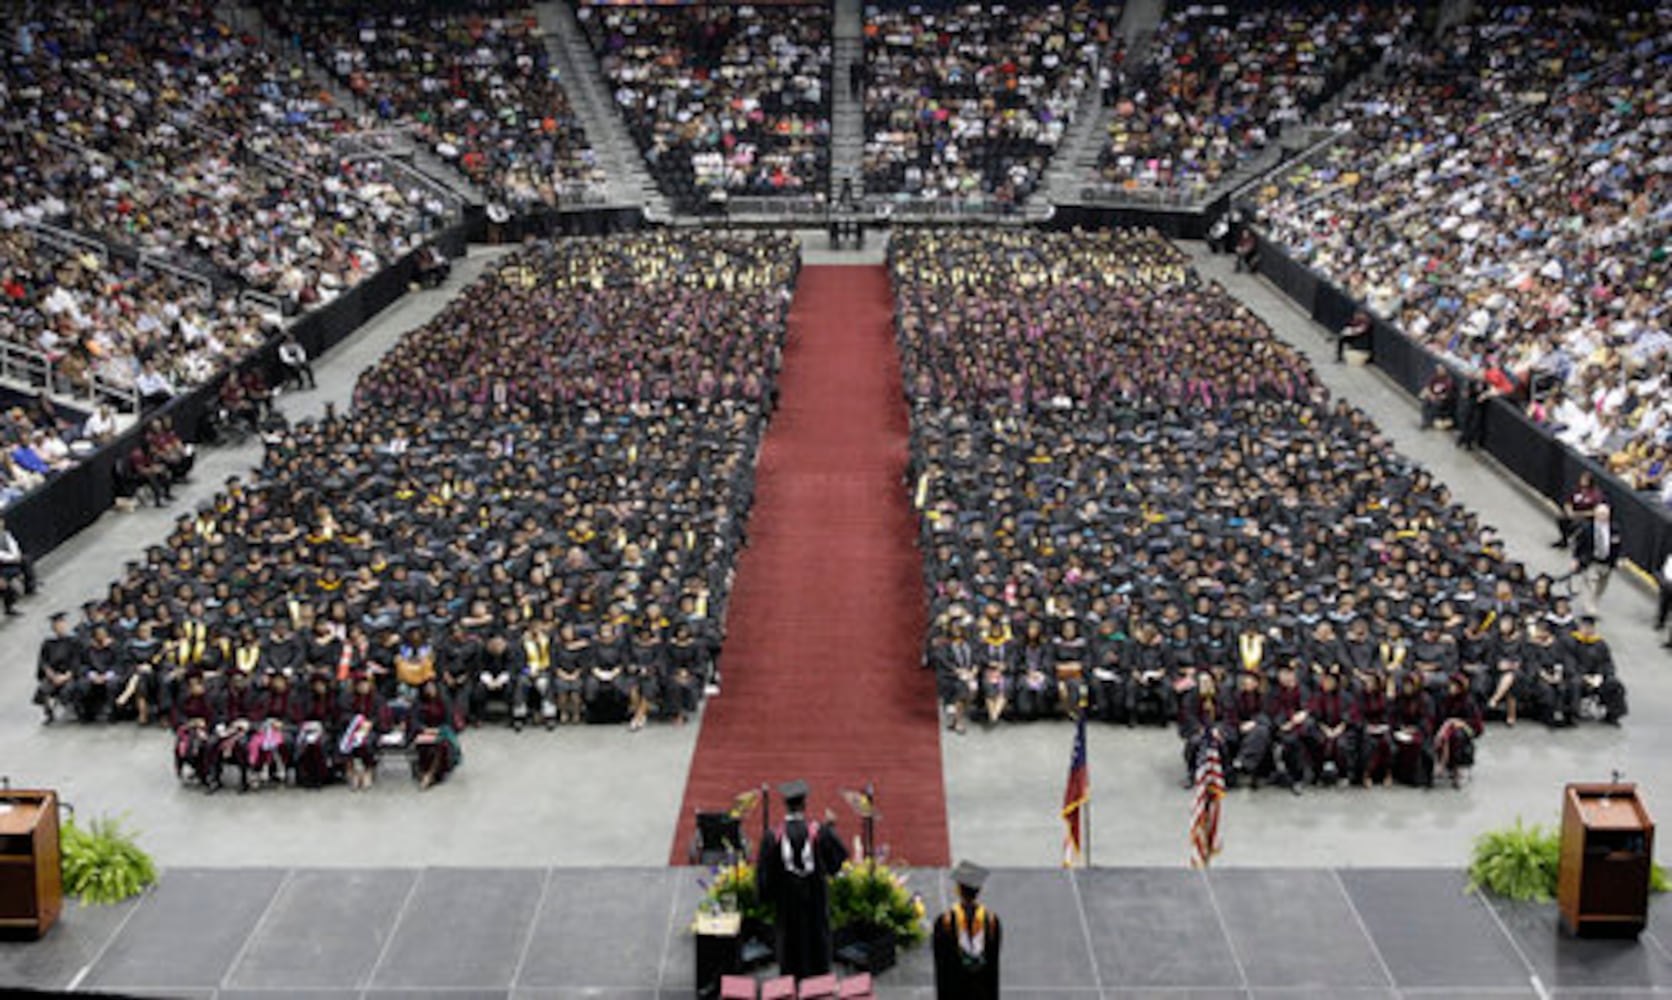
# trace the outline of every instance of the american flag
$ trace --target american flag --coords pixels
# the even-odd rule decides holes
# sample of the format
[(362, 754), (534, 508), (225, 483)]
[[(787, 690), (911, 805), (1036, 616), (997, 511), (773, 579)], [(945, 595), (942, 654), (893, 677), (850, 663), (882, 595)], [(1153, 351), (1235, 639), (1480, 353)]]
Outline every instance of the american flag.
[(1194, 800), (1190, 835), (1191, 851), (1191, 867), (1204, 868), (1211, 866), (1212, 858), (1222, 851), (1219, 827), (1222, 800), (1225, 794), (1225, 786), (1218, 747), (1210, 747), (1204, 753), (1196, 771)]
[(1074, 745), (1061, 814), (1067, 827), (1064, 844), (1064, 867), (1071, 867), (1081, 858), (1083, 841), (1082, 834), (1082, 813), (1089, 800), (1089, 777), (1086, 742), (1086, 714), (1082, 706), (1078, 715)]

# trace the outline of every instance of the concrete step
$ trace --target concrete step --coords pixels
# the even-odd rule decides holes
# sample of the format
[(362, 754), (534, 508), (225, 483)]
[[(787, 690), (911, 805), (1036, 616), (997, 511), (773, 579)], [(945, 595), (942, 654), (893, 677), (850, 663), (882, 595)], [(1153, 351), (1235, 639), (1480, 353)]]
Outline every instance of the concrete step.
[(640, 205), (650, 214), (666, 218), (670, 207), (644, 165), (642, 153), (615, 104), (612, 91), (569, 3), (546, 0), (532, 5), (546, 45), (597, 158), (608, 178), (609, 199), (612, 203)]

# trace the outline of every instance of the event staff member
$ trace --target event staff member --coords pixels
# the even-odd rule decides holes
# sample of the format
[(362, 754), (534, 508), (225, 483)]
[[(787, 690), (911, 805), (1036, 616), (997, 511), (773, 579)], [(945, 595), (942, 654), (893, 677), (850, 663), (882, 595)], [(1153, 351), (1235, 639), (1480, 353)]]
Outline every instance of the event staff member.
[(999, 996), (1002, 926), (999, 918), (977, 900), (989, 873), (984, 868), (968, 861), (961, 861), (952, 872), (959, 899), (952, 908), (936, 918), (932, 934), (937, 1000), (990, 1000)]
[(0, 582), (5, 588), (5, 612), (9, 615), (17, 614), (14, 606), (19, 587), (26, 596), (36, 594), (38, 584), (33, 564), (16, 538), (6, 525), (4, 519), (0, 517)]
[(1581, 575), (1586, 586), (1588, 609), (1593, 615), (1598, 612), (1600, 602), (1620, 555), (1622, 541), (1619, 529), (1612, 519), (1610, 506), (1606, 503), (1599, 503), (1592, 509), (1589, 522), (1582, 522), (1574, 535), (1573, 562), (1574, 570)]
[[(1659, 600), (1655, 627), (1657, 631), (1666, 627), (1669, 613), (1672, 613), (1672, 552), (1669, 552), (1660, 568), (1658, 580), (1659, 588)], [(1672, 633), (1668, 633), (1667, 637), (1662, 643), (1663, 648), (1672, 648)]]
[(1557, 521), (1559, 538), (1551, 544), (1553, 548), (1567, 548), (1575, 543), (1575, 529), (1591, 520), (1598, 506), (1604, 503), (1606, 498), (1590, 471), (1580, 471), (1574, 489), (1563, 503)]
[(293, 384), (299, 390), (305, 386), (310, 389), (316, 387), (315, 376), (305, 348), (293, 335), (287, 333), (278, 350), (278, 357), (285, 369), (285, 379), (284, 383), (287, 387)]
[(849, 856), (835, 830), (835, 814), (827, 809), (823, 824), (807, 820), (804, 811), (809, 788), (803, 780), (794, 780), (779, 787), (787, 810), (783, 823), (766, 833), (760, 845), (757, 868), (759, 895), (776, 912), (777, 954), (781, 974), (798, 978), (827, 974), (832, 967), (833, 947), (828, 901), (828, 882)]
[(1442, 364), (1437, 364), (1419, 394), (1421, 405), (1421, 427), (1427, 429), (1440, 419), (1453, 420), (1456, 411), (1457, 391), (1456, 381), (1448, 367)]

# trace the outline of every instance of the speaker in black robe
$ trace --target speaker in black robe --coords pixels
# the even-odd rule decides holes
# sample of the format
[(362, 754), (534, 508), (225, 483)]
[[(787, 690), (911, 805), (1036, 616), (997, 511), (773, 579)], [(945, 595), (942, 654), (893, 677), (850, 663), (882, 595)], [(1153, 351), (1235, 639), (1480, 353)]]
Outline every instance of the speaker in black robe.
[(999, 997), (1002, 926), (998, 917), (978, 902), (979, 893), (987, 875), (986, 869), (965, 860), (953, 870), (952, 877), (958, 886), (959, 900), (952, 909), (936, 917), (932, 935), (937, 1000), (988, 1000)]
[(807, 784), (796, 780), (780, 787), (787, 811), (784, 823), (764, 835), (758, 856), (757, 881), (759, 896), (773, 906), (776, 917), (777, 953), (781, 974), (799, 978), (827, 974), (832, 968), (833, 946), (828, 900), (828, 880), (849, 857), (829, 818), (822, 824), (809, 822), (804, 815)]

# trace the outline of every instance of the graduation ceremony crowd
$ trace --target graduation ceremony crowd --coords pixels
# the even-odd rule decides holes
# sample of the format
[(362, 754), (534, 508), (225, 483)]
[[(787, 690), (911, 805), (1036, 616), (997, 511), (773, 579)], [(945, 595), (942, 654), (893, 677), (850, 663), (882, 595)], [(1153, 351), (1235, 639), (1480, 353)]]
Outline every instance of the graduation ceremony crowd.
[(830, 7), (818, 4), (722, 5), (580, 6), (577, 14), (622, 112), (660, 189), (678, 203), (693, 211), (723, 197), (824, 195), (828, 190), (833, 45)]
[(918, 514), (931, 621), (927, 649), (950, 728), (1087, 713), (1100, 721), (1178, 726), (1190, 773), (1209, 747), (1220, 753), (1231, 781), (1274, 781), (1298, 791), (1307, 782), (1432, 784), (1436, 774), (1465, 781), (1487, 718), (1571, 726), (1586, 718), (1618, 723), (1628, 705), (1607, 644), (1546, 579), (1505, 558), (1496, 535), (1427, 472), (1391, 450), (1365, 413), (1329, 396), (1306, 361), (1223, 289), (1196, 276), (1177, 249), (1147, 230), (1086, 233), (923, 231), (897, 235), (890, 248), (906, 394), (912, 411), (910, 486)]
[(37, 238), (27, 228), (0, 229), (0, 338), (45, 354), (53, 363), (57, 389), (90, 398), (94, 379), (114, 387), (137, 388), (142, 375), (147, 375), (145, 391), (171, 392), (205, 383), (231, 360), (264, 342), (271, 333), (271, 316), (233, 294), (209, 295), (202, 284), (159, 271), (143, 273), (133, 266), (88, 250), (72, 253)]
[(867, 193), (921, 201), (993, 200), (1003, 204), (1018, 204), (1036, 189), (1084, 95), (1096, 87), (1098, 67), (1120, 17), (1120, 6), (1085, 0), (1004, 4), (908, 4), (892, 0), (866, 6), (864, 25), (864, 185)]
[(9, 183), (0, 195), (0, 218), (47, 223), (148, 253), (214, 279), (274, 295), (297, 309), (327, 301), (410, 249), (442, 207), (424, 194), (392, 182), (377, 163), (338, 161), (330, 141), (352, 125), (300, 71), (264, 50), (256, 38), (236, 32), (201, 3), (158, 6), (117, 0), (39, 5), (12, 28), (15, 44), (1, 56), (0, 99), (8, 125), (2, 144)]
[(1279, 137), (1283, 129), (1311, 117), (1325, 101), (1376, 62), (1395, 40), (1416, 25), (1416, 4), (1276, 2), (1248, 5), (1175, 3), (1162, 20), (1144, 65), (1128, 78), (1122, 75), (1106, 82), (1105, 98), (1113, 107), (1097, 173), (1101, 184), (1128, 192), (1173, 189), (1182, 193), (1204, 191)]
[(1497, 387), (1573, 449), (1599, 459), (1634, 487), (1672, 501), (1672, 384), (1668, 384), (1672, 258), (1667, 246), (1667, 134), (1672, 128), (1672, 5), (1605, 3), (1537, 6), (1485, 5), (1475, 20), (1432, 42), (1399, 50), (1389, 61), (1389, 80), (1342, 106), (1343, 138), (1321, 162), (1297, 166), (1259, 195), (1260, 223), (1276, 242), (1413, 338), (1475, 375), (1489, 372)]
[(263, 4), (263, 16), (372, 109), (375, 124), (416, 126), (432, 151), (477, 183), (489, 198), (513, 211), (576, 201), (601, 188), (604, 176), (547, 50), (531, 5), (503, 0), (475, 0), (447, 3), (344, 5), (312, 1)]
[(414, 774), (427, 788), (460, 762), (459, 732), (469, 725), (615, 723), (637, 730), (651, 719), (688, 720), (719, 682), (720, 628), (752, 498), (755, 455), (773, 400), (798, 250), (786, 237), (684, 232), (530, 245), (471, 286), (359, 376), (352, 410), (298, 423), (271, 443), (255, 476), (229, 479), (211, 502), (186, 515), (75, 621), (61, 614), (40, 651), (36, 700), (45, 715), (166, 725), (176, 731), (175, 766), (213, 791), (236, 770), (241, 786), (265, 778), (316, 786), (344, 775), (355, 788), (369, 784), (384, 746), (412, 749)]

